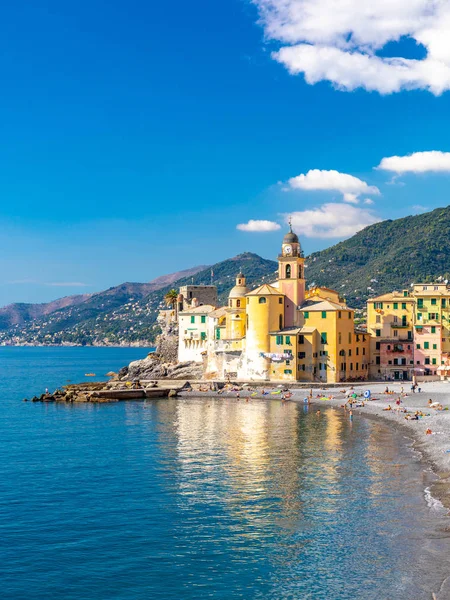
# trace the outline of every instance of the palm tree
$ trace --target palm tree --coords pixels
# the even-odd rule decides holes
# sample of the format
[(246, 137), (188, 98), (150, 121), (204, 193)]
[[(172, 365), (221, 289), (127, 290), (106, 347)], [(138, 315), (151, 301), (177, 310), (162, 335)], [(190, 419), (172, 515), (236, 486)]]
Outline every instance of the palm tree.
[(178, 294), (177, 290), (173, 289), (171, 289), (165, 294), (164, 299), (165, 303), (167, 306), (171, 306), (174, 311), (175, 317), (176, 320), (177, 312), (177, 304)]

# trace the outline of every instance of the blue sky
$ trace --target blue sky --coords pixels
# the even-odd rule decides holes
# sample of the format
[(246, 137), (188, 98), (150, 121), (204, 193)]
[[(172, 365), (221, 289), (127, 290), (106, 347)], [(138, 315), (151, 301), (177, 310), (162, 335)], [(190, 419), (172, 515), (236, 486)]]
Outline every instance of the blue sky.
[[(353, 34), (370, 64), (358, 69), (345, 61), (357, 51), (341, 44), (338, 31), (319, 31), (310, 41), (297, 20), (287, 34), (281, 27), (280, 0), (242, 0), (151, 3), (140, 1), (18, 2), (3, 6), (0, 27), (0, 73), (4, 91), (0, 98), (0, 226), (0, 306), (14, 301), (39, 302), (74, 293), (94, 292), (125, 281), (146, 281), (164, 273), (222, 260), (248, 250), (272, 259), (277, 254), (287, 214), (292, 213), (306, 252), (330, 246), (368, 222), (420, 212), (449, 204), (450, 99), (446, 72), (442, 68), (432, 81), (418, 75), (424, 55), (445, 63), (445, 50), (428, 45), (427, 30), (409, 24), (422, 16), (406, 14), (410, 2), (394, 0), (400, 15), (405, 16), (405, 28), (387, 40), (379, 33), (392, 28), (383, 19), (369, 40), (363, 17)], [(365, 183), (377, 193), (350, 193), (339, 175), (344, 173)], [(270, 221), (273, 231), (244, 231), (236, 228), (253, 220)], [(392, 160), (385, 169), (375, 169), (384, 158), (401, 157), (434, 150), (438, 155), (418, 155), (407, 163)], [(296, 9), (308, 2), (325, 11), (328, 0), (287, 0)], [(400, 80), (390, 56), (408, 60)], [(321, 52), (326, 41), (333, 63)], [(306, 174), (317, 171), (315, 179)]]

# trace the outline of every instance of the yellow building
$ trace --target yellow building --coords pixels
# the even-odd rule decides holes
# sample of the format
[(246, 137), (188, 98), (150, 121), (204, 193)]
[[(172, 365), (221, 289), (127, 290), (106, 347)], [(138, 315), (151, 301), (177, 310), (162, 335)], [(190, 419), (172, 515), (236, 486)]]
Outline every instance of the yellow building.
[(367, 379), (369, 362), (369, 337), (366, 332), (355, 329), (354, 313), (334, 289), (316, 287), (306, 292), (303, 252), (298, 237), (291, 229), (284, 237), (279, 257), (278, 280), (271, 285), (264, 284), (249, 292), (243, 272), (238, 274), (235, 287), (230, 292), (227, 305), (209, 313), (205, 375), (209, 378), (266, 381), (338, 382), (346, 380)]

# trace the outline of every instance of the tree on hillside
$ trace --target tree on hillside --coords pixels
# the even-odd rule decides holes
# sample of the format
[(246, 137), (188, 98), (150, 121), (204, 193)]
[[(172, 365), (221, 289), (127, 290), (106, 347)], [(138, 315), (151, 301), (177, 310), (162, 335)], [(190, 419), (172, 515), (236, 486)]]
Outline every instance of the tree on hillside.
[(177, 315), (177, 302), (178, 294), (177, 290), (173, 289), (171, 289), (165, 294), (164, 299), (165, 303), (167, 306), (171, 306), (173, 308), (175, 315), (175, 319)]

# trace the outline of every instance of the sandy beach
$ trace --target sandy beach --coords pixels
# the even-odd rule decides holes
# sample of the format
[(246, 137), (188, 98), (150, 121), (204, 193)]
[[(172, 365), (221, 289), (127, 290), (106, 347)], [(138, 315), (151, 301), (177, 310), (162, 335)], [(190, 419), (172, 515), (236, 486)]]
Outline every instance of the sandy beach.
[[(355, 419), (366, 417), (385, 420), (399, 429), (399, 434), (409, 433), (414, 440), (414, 448), (423, 454), (424, 458), (429, 462), (438, 478), (432, 490), (433, 497), (439, 499), (446, 508), (450, 509), (450, 382), (427, 382), (420, 385), (421, 392), (412, 393), (410, 382), (344, 384), (338, 387), (312, 388), (312, 397), (309, 389), (288, 386), (291, 395), (288, 400), (304, 404), (306, 397), (310, 403), (311, 410), (322, 410), (328, 407), (336, 407), (347, 411), (349, 418)], [(220, 394), (211, 391), (199, 392), (209, 397), (228, 398), (237, 398), (238, 393), (240, 401), (256, 401), (264, 399), (281, 399), (282, 394), (272, 388), (264, 389), (263, 385), (259, 384), (246, 389), (245, 387), (239, 391), (225, 390)], [(353, 399), (352, 416), (348, 407), (342, 408), (347, 403), (352, 390), (358, 397)], [(182, 396), (190, 396), (199, 393), (194, 390), (190, 392), (182, 392)], [(424, 414), (416, 420), (412, 419), (417, 411)], [(435, 408), (429, 406), (429, 400), (441, 406)], [(370, 399), (363, 398), (366, 390), (370, 390)], [(387, 385), (390, 393), (385, 393)], [(263, 389), (267, 394), (262, 394)], [(396, 402), (400, 399), (400, 405)]]

